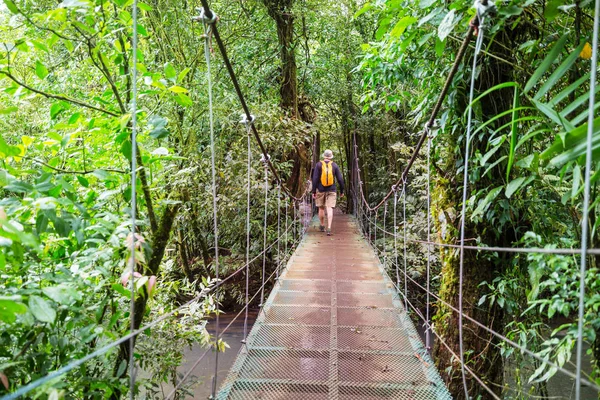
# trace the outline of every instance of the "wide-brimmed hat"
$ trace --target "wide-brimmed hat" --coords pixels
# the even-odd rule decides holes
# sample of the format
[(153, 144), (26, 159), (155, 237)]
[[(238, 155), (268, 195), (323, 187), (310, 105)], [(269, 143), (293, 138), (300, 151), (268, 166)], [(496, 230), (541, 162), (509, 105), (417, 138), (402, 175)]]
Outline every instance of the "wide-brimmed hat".
[(323, 154), (323, 158), (330, 159), (334, 158), (333, 157), (333, 152), (330, 150), (325, 150)]

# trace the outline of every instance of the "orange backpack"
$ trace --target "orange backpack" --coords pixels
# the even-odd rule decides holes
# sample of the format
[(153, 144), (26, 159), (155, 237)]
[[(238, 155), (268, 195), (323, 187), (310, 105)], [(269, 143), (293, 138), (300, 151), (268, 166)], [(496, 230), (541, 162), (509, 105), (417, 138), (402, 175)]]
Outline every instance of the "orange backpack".
[(322, 163), (321, 183), (323, 187), (327, 187), (332, 186), (334, 182), (332, 161), (327, 162), (323, 161), (322, 162)]

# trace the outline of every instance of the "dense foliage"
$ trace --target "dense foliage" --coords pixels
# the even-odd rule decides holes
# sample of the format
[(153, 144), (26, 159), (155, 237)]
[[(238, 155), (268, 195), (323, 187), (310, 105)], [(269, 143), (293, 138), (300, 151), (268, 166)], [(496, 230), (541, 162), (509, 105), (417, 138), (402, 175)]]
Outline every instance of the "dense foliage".
[[(139, 328), (194, 298), (198, 299), (137, 339), (134, 356), (144, 373), (136, 389), (150, 398), (162, 398), (161, 384), (176, 382), (185, 345), (227, 347), (206, 333), (207, 316), (214, 313), (216, 299), (229, 311), (243, 303), (243, 273), (232, 279), (220, 299), (201, 295), (214, 286), (214, 252), (206, 65), (202, 25), (192, 22), (196, 4), (185, 1), (150, 0), (139, 3), (138, 97), (137, 264), (135, 314), (130, 316), (127, 265), (131, 240), (131, 186), (132, 0), (66, 0), (62, 2), (5, 0), (0, 12), (0, 192), (0, 394), (15, 390), (128, 333), (131, 317)], [(300, 0), (213, 1), (220, 31), (263, 140), (288, 188), (300, 196), (312, 162), (324, 148), (332, 149), (349, 182), (347, 211), (360, 210), (353, 154), (356, 135), (363, 186), (369, 203), (377, 204), (400, 175), (432, 110), (474, 13), (471, 2), (422, 0), (332, 1)], [(593, 8), (591, 2), (514, 0), (498, 4), (498, 12), (488, 19), (476, 77), (472, 148), (469, 173), (466, 230), (470, 245), (579, 249), (582, 220), (590, 223), (589, 247), (600, 248), (598, 177), (600, 121), (594, 118), (594, 152), (590, 214), (582, 214)], [(426, 238), (427, 173), (431, 174), (432, 240), (448, 245), (458, 244), (463, 178), (466, 116), (473, 44), (459, 68), (432, 132), (431, 163), (428, 170), (425, 147), (408, 176), (407, 203), (409, 299), (424, 310), (427, 256), (432, 263), (432, 290), (443, 300), (432, 302), (437, 340), (432, 355), (455, 398), (464, 397), (458, 354), (457, 315), (445, 304), (458, 305), (458, 251), (437, 245), (429, 256), (427, 246), (414, 241)], [(577, 323), (580, 261), (578, 255), (468, 251), (465, 258), (465, 313), (549, 361), (572, 370)], [(245, 263), (247, 134), (240, 122), (241, 108), (218, 50), (212, 47), (221, 274), (225, 276)], [(549, 397), (556, 370), (513, 348), (469, 321), (465, 321), (466, 365), (504, 398)], [(118, 398), (128, 389), (128, 347), (126, 343), (32, 393), (40, 398)], [(586, 378), (600, 384), (600, 257), (589, 256), (586, 280), (584, 340), (592, 361), (585, 366)], [(262, 251), (264, 177), (258, 148), (253, 141), (251, 159), (251, 255)], [(271, 175), (269, 182), (267, 234), (270, 243), (278, 238), (277, 216), (294, 205), (278, 195)], [(377, 234), (377, 243), (391, 269), (395, 268), (394, 239)], [(372, 217), (393, 231), (392, 203)], [(468, 376), (470, 395), (490, 399), (489, 394)], [(269, 272), (284, 258), (273, 250), (267, 253)], [(259, 268), (252, 268), (252, 290), (259, 288)], [(404, 225), (399, 217), (395, 229), (400, 233)]]

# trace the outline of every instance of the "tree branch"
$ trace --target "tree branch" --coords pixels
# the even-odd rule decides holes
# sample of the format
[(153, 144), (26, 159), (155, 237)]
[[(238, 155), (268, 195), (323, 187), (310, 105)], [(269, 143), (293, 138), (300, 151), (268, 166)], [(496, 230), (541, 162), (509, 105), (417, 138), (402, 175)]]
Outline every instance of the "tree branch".
[(32, 161), (39, 164), (58, 172), (69, 174), (82, 175), (90, 174), (98, 170), (123, 174), (128, 174), (128, 172), (123, 170), (106, 168), (101, 168), (93, 170), (89, 170), (77, 171), (67, 170), (51, 166), (45, 162), (38, 159), (24, 156), (19, 158), (21, 158)]
[(4, 70), (0, 70), (0, 74), (2, 74), (6, 76), (19, 85), (33, 92), (41, 95), (45, 97), (64, 101), (78, 105), (82, 107), (94, 110), (113, 116), (118, 117), (119, 114), (84, 102), (79, 100), (70, 98), (62, 95), (58, 95), (45, 92), (34, 88), (20, 81), (14, 76), (9, 72)]

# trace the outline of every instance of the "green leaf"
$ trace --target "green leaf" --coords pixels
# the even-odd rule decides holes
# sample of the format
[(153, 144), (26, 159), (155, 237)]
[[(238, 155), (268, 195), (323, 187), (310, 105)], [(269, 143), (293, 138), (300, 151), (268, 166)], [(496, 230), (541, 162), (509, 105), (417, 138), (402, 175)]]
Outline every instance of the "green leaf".
[(15, 14), (19, 14), (19, 11), (15, 4), (12, 0), (4, 0), (4, 2), (9, 10), (13, 13)]
[(376, 40), (381, 40), (387, 31), (390, 24), (391, 20), (390, 18), (385, 18), (380, 21), (379, 26), (376, 32), (375, 37)]
[(0, 115), (5, 115), (18, 111), (19, 108), (15, 106), (13, 106), (9, 107), (0, 109)]
[(131, 292), (120, 284), (116, 283), (111, 285), (111, 286), (113, 289), (114, 290), (120, 294), (125, 297), (131, 297)]
[(182, 87), (178, 86), (172, 86), (168, 88), (168, 90), (174, 93), (187, 93), (188, 91), (188, 90)]
[(56, 318), (56, 311), (49, 302), (42, 298), (33, 294), (29, 299), (29, 308), (31, 312), (35, 318), (42, 322), (53, 323)]
[(177, 73), (175, 69), (170, 63), (166, 63), (164, 67), (165, 77), (168, 79), (173, 80), (177, 77)]
[(551, 0), (546, 3), (546, 6), (544, 10), (544, 16), (548, 22), (552, 22), (555, 19), (559, 12), (559, 7), (565, 3), (565, 0)]
[(175, 97), (176, 102), (182, 106), (186, 107), (194, 105), (193, 104), (193, 102), (189, 96), (184, 93), (178, 93)]
[(6, 296), (0, 296), (0, 321), (7, 323), (14, 323), (16, 320), (16, 315), (23, 314), (27, 312), (27, 307), (20, 300), (19, 296), (10, 297)]
[(511, 128), (511, 136), (508, 162), (506, 172), (506, 180), (508, 181), (510, 178), (510, 174), (512, 166), (514, 162), (516, 145), (518, 136), (518, 121), (519, 95), (518, 86), (515, 86), (514, 90), (513, 105), (512, 121)]
[(520, 177), (513, 180), (508, 184), (505, 193), (506, 197), (509, 198), (521, 187), (527, 184), (533, 180), (534, 179), (536, 179), (532, 176), (528, 176), (530, 177)]
[(55, 119), (65, 108), (63, 103), (62, 101), (58, 101), (58, 102), (53, 103), (50, 109), (50, 113), (51, 119)]
[(419, 4), (419, 8), (423, 9), (427, 8), (436, 3), (436, 0), (420, 0)]
[(121, 146), (121, 153), (129, 160), (131, 160), (132, 154), (132, 144), (130, 140), (127, 140), (123, 142)]
[(544, 83), (537, 93), (535, 94), (534, 99), (538, 100), (557, 84), (558, 80), (570, 69), (577, 60), (585, 44), (584, 40), (580, 44), (561, 64), (551, 75)]
[(436, 38), (435, 51), (437, 56), (440, 57), (443, 55), (445, 47), (445, 41), (439, 39), (439, 38), (440, 37)]
[(373, 8), (374, 7), (371, 3), (367, 2), (361, 8), (361, 9), (356, 12), (353, 17), (355, 19), (359, 17), (361, 15), (367, 12)]
[(491, 203), (498, 195), (503, 188), (503, 186), (500, 186), (493, 189), (489, 192), (488, 193), (484, 199), (480, 201), (477, 207), (474, 211), (472, 215), (472, 219), (473, 218), (479, 215), (483, 215), (483, 214), (487, 209)]
[(523, 93), (526, 94), (537, 84), (543, 75), (547, 72), (550, 67), (556, 60), (560, 54), (569, 36), (567, 32), (560, 38), (546, 57), (535, 71), (525, 86)]
[(177, 78), (177, 82), (180, 83), (184, 80), (187, 75), (191, 70), (190, 68), (186, 68), (180, 72)]
[(440, 24), (438, 28), (438, 36), (440, 40), (444, 41), (451, 32), (456, 24), (455, 17), (456, 12), (453, 8), (444, 18)]
[(166, 129), (167, 121), (165, 118), (158, 116), (153, 116), (149, 118), (149, 124), (153, 127), (149, 134), (152, 137), (156, 139), (161, 139), (167, 137), (169, 133), (168, 129)]
[(419, 20), (415, 17), (411, 16), (406, 16), (404, 17), (398, 21), (390, 33), (392, 37), (399, 37), (403, 34), (407, 27)]
[(89, 182), (85, 177), (78, 175), (76, 177), (80, 184), (84, 187), (88, 188), (89, 186)]
[(48, 71), (46, 67), (39, 61), (36, 61), (36, 66), (35, 68), (36, 74), (39, 78), (43, 80), (48, 75)]
[(60, 284), (60, 285), (42, 288), (44, 294), (56, 302), (65, 305), (69, 305), (82, 298), (81, 294), (74, 288), (66, 284)]

